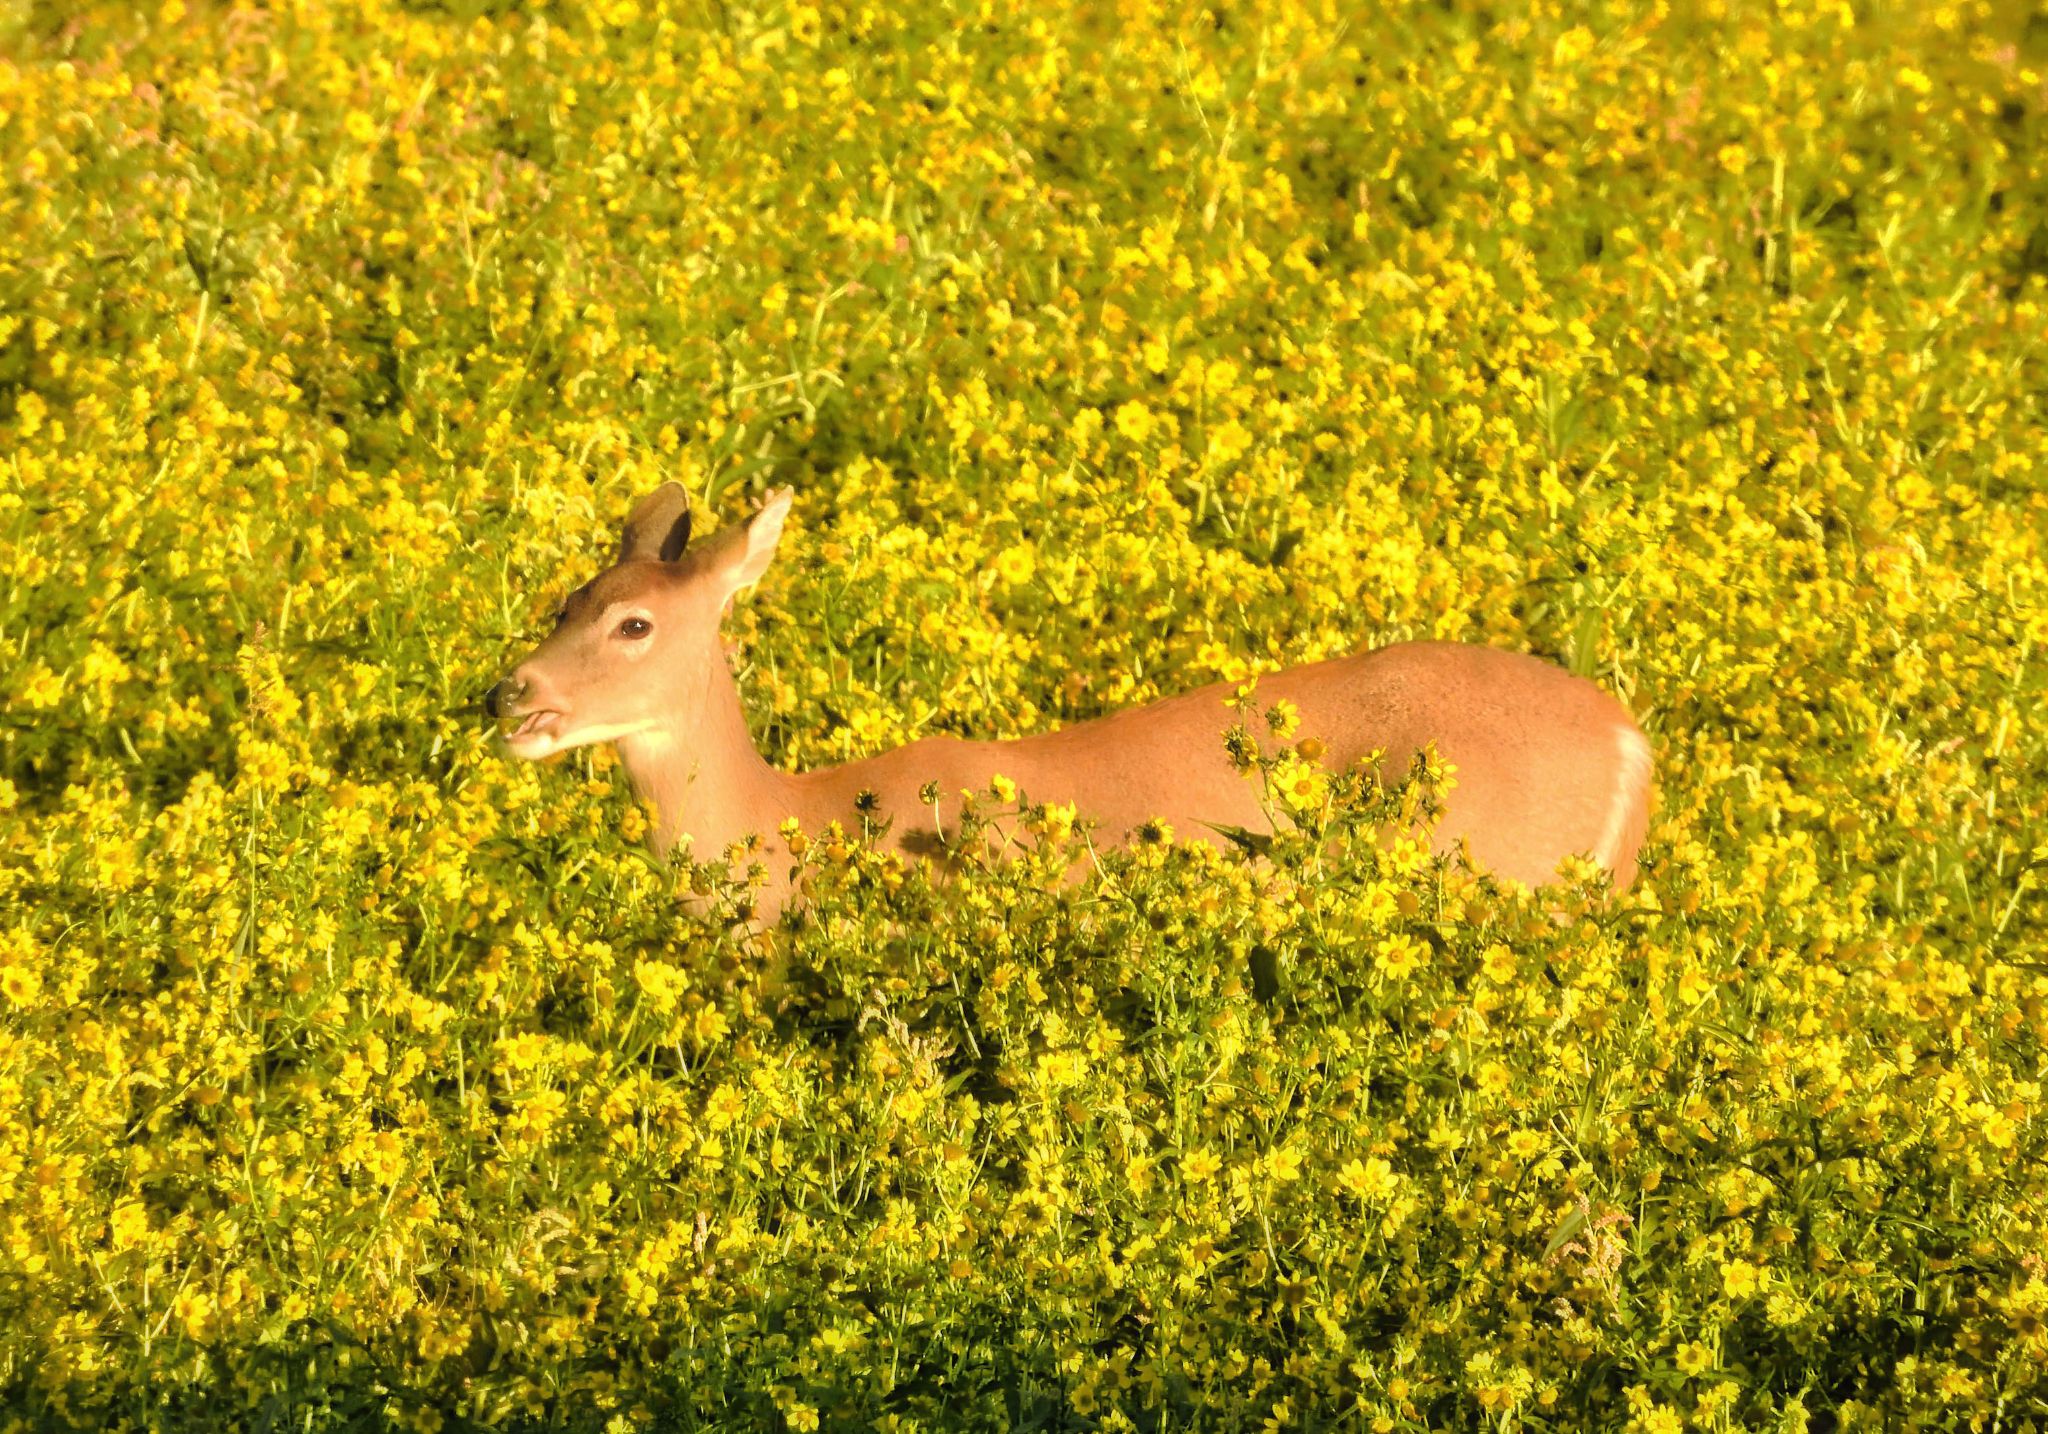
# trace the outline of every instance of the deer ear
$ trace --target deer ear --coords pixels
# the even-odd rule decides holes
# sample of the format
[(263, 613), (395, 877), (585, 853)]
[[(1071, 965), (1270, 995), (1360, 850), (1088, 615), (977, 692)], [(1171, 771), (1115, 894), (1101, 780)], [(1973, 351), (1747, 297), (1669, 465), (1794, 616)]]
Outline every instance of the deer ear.
[(762, 506), (747, 522), (745, 553), (736, 575), (736, 588), (754, 584), (764, 575), (776, 552), (793, 499), (793, 490), (787, 486), (772, 491), (764, 498)]
[(783, 487), (769, 493), (758, 510), (745, 522), (721, 531), (712, 542), (703, 559), (711, 564), (723, 583), (725, 601), (729, 602), (738, 591), (760, 580), (770, 565), (775, 554), (793, 498), (792, 489)]
[(691, 516), (688, 491), (681, 483), (671, 480), (639, 501), (627, 519), (623, 531), (617, 561), (655, 560), (672, 563), (680, 558), (691, 532)]

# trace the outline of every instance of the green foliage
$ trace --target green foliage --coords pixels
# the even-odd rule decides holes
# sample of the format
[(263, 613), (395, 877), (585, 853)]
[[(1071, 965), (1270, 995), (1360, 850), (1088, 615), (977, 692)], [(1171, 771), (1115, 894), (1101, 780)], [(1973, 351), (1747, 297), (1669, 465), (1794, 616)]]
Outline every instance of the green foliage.
[[(2043, 267), (2042, 25), (2007, 7), (1271, 5), (978, 12), (952, 7), (297, 3), (254, 11), (175, 1), (0, 20), (0, 1429), (1262, 1428), (2039, 1428), (2048, 1414), (2042, 1034), (2048, 999)], [(1172, 837), (1107, 851), (1072, 814), (990, 799), (987, 834), (944, 872), (893, 864), (856, 833), (809, 834), (810, 905), (765, 934), (740, 935), (750, 854), (672, 870), (649, 857), (604, 752), (532, 769), (501, 757), (474, 702), (559, 598), (601, 562), (631, 498), (669, 476), (689, 484), (708, 528), (775, 482), (799, 491), (781, 562), (729, 626), (755, 731), (784, 766), (840, 760), (938, 730), (1003, 737), (1405, 636), (1535, 650), (1617, 690), (1656, 740), (1660, 807), (1637, 887), (1505, 893), (1380, 835), (1431, 793), (1322, 777), (1248, 708), (1281, 835), (1224, 856)]]

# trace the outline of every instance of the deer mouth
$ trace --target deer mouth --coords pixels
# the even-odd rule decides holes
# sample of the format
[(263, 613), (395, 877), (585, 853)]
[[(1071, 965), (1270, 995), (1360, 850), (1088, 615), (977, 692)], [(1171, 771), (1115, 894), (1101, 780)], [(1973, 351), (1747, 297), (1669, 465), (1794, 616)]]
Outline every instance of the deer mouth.
[(516, 749), (522, 746), (532, 746), (547, 742), (555, 735), (555, 729), (562, 715), (558, 710), (542, 709), (522, 714), (515, 725), (508, 727), (501, 723), (500, 733), (501, 739), (507, 747)]

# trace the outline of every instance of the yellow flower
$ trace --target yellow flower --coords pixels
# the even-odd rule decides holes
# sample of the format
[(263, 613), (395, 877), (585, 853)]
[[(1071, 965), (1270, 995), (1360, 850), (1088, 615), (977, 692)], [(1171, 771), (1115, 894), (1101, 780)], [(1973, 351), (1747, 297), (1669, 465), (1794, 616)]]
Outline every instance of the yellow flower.
[(653, 1010), (660, 1015), (667, 1015), (676, 1009), (686, 988), (687, 979), (679, 968), (666, 962), (643, 960), (635, 963), (633, 969), (634, 979)]
[(730, 1023), (725, 1015), (717, 1007), (705, 1006), (698, 1010), (692, 1023), (692, 1029), (696, 1042), (700, 1047), (714, 1044), (725, 1037), (730, 1028)]
[(1214, 464), (1226, 464), (1236, 460), (1249, 450), (1253, 442), (1253, 433), (1234, 417), (1210, 427), (1207, 440), (1207, 459)]
[(1132, 400), (1124, 403), (1115, 410), (1114, 417), (1115, 426), (1122, 435), (1134, 443), (1144, 443), (1154, 431), (1155, 418), (1142, 402)]
[(1685, 1427), (1685, 1418), (1677, 1409), (1670, 1406), (1652, 1405), (1631, 1419), (1629, 1428), (1637, 1434), (1681, 1434)]
[(172, 1313), (182, 1331), (191, 1339), (202, 1340), (206, 1338), (210, 1329), (214, 1310), (213, 1301), (203, 1288), (188, 1284), (179, 1290), (172, 1302)]
[(1515, 979), (1519, 970), (1519, 964), (1515, 952), (1507, 945), (1493, 942), (1482, 954), (1482, 971), (1486, 979), (1498, 985), (1506, 985)]
[(16, 1007), (25, 1008), (33, 1004), (41, 994), (42, 982), (39, 973), (25, 967), (11, 964), (0, 967), (0, 994), (5, 996)]
[(713, 1092), (706, 1106), (705, 1114), (706, 1122), (713, 1132), (723, 1131), (732, 1125), (745, 1112), (745, 1098), (739, 1090), (728, 1084), (720, 1084)]
[(509, 1072), (521, 1073), (535, 1069), (548, 1056), (551, 1042), (546, 1035), (535, 1032), (520, 1032), (500, 1039), (497, 1043), (499, 1058)]
[(1390, 1162), (1378, 1156), (1371, 1156), (1362, 1160), (1355, 1158), (1348, 1161), (1337, 1173), (1338, 1186), (1362, 1200), (1377, 1200), (1391, 1195), (1398, 1188), (1399, 1178), (1394, 1172)]
[(109, 1221), (109, 1243), (115, 1251), (129, 1249), (140, 1243), (148, 1235), (149, 1225), (146, 1207), (140, 1200), (129, 1198), (115, 1203)]
[(1554, 64), (1564, 66), (1576, 63), (1592, 52), (1597, 42), (1593, 33), (1584, 25), (1574, 25), (1559, 35), (1553, 44), (1551, 57)]
[(1038, 810), (1034, 825), (1046, 840), (1055, 843), (1064, 841), (1071, 835), (1079, 813), (1078, 807), (1073, 803), (1049, 803)]
[(1374, 963), (1379, 972), (1394, 980), (1405, 980), (1427, 962), (1428, 950), (1422, 943), (1404, 934), (1395, 934), (1382, 938), (1376, 945)]
[(21, 700), (31, 709), (47, 710), (58, 705), (64, 692), (64, 682), (44, 664), (36, 663), (29, 667), (20, 687)]
[(1731, 1299), (1744, 1299), (1758, 1292), (1764, 1284), (1764, 1272), (1752, 1263), (1742, 1259), (1735, 1259), (1722, 1263), (1720, 1272), (1724, 1293)]
[(1319, 765), (1290, 753), (1275, 766), (1270, 777), (1271, 784), (1287, 807), (1297, 812), (1313, 811), (1322, 806), (1328, 795), (1328, 772)]
[(1030, 543), (1019, 543), (1005, 548), (996, 556), (993, 567), (996, 574), (1001, 581), (1011, 587), (1021, 586), (1030, 581), (1036, 572), (1035, 550)]
[(567, 1097), (561, 1090), (545, 1089), (518, 1103), (506, 1122), (508, 1133), (517, 1141), (536, 1143), (546, 1138), (566, 1111)]

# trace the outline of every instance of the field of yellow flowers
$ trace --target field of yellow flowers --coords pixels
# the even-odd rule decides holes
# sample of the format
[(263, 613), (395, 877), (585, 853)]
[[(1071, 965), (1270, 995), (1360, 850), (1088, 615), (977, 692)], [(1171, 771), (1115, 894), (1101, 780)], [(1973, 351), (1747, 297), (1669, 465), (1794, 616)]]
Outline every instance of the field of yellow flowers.
[[(1999, 0), (973, 4), (165, 0), (0, 10), (0, 1431), (59, 1429), (1803, 1429), (2048, 1427), (2048, 897), (2048, 10)], [(1616, 904), (1564, 887), (1563, 918), (1370, 838), (1396, 795), (1338, 785), (1259, 861), (1162, 841), (1063, 886), (1058, 841), (940, 888), (847, 837), (811, 847), (815, 904), (758, 939), (729, 933), (747, 862), (660, 865), (603, 751), (527, 768), (497, 752), (475, 700), (607, 555), (632, 498), (675, 476), (715, 527), (780, 482), (799, 494), (781, 561), (728, 628), (756, 733), (777, 763), (831, 762), (934, 732), (1024, 734), (1190, 686), (1419, 635), (1535, 650), (1625, 697), (1657, 744), (1660, 792), (1643, 881)]]

